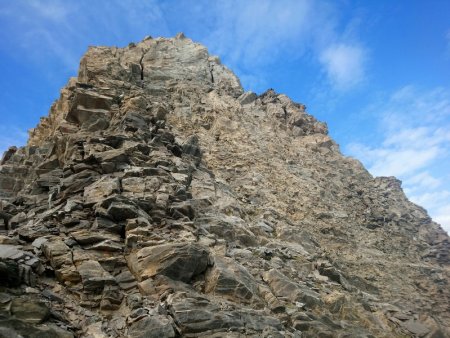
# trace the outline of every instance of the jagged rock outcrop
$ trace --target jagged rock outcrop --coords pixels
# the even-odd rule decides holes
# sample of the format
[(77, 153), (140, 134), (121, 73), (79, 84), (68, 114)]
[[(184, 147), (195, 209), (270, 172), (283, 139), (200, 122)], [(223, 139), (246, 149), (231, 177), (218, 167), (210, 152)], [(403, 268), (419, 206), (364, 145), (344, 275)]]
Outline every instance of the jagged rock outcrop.
[(373, 178), (357, 160), (343, 156), (335, 142), (327, 135), (327, 126), (305, 112), (305, 107), (270, 89), (260, 96), (243, 90), (236, 76), (200, 45), (180, 35), (172, 39), (150, 38), (124, 48), (91, 47), (81, 61), (78, 77), (71, 79), (45, 118), (31, 131), (27, 147), (9, 149), (2, 158), (0, 169), (0, 255), (0, 337), (249, 337), (448, 337), (450, 333), (450, 239), (422, 208), (408, 201), (396, 178)]

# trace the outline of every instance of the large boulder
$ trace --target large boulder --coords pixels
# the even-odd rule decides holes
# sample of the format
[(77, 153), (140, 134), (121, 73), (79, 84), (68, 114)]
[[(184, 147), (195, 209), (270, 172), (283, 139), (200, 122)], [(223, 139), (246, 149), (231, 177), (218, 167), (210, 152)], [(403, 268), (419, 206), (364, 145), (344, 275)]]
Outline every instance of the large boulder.
[(205, 276), (205, 292), (220, 296), (234, 302), (248, 304), (253, 303), (261, 306), (262, 302), (259, 296), (258, 284), (251, 274), (241, 265), (229, 258), (215, 257), (214, 260), (214, 266), (208, 270)]
[(130, 269), (138, 280), (141, 281), (159, 274), (164, 275), (175, 280), (179, 280), (188, 283), (196, 276), (203, 273), (211, 263), (210, 253), (206, 248), (194, 243), (173, 243), (142, 248), (128, 257), (128, 262)]

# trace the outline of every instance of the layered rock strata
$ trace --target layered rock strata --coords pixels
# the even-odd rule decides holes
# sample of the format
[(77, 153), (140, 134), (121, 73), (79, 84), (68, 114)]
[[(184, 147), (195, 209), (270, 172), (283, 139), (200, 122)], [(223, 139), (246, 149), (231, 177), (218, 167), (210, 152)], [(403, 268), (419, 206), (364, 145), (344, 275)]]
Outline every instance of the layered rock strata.
[(0, 319), (0, 337), (318, 337), (446, 337), (450, 335), (450, 238), (427, 214), (425, 210), (407, 200), (397, 179), (390, 177), (372, 177), (357, 160), (343, 156), (335, 142), (327, 134), (327, 126), (305, 112), (305, 107), (270, 89), (260, 96), (243, 90), (237, 77), (204, 48), (181, 35), (171, 39), (149, 38), (124, 48), (91, 46), (81, 61), (78, 77), (70, 80), (46, 117), (31, 131), (27, 147), (8, 149), (1, 162), (0, 171)]

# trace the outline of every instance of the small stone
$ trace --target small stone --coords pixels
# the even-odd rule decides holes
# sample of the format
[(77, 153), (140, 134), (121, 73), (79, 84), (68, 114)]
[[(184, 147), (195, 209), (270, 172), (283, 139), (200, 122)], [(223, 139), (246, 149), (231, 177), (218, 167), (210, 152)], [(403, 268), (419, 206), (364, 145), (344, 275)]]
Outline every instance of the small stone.
[(32, 287), (26, 287), (25, 290), (26, 293), (31, 294), (38, 294), (41, 292), (37, 289)]

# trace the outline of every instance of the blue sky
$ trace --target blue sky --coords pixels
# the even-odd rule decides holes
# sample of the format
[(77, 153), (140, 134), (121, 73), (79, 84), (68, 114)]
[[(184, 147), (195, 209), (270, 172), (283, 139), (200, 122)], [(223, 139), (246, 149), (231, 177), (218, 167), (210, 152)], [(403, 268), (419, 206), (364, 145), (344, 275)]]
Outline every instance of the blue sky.
[(351, 1), (291, 0), (167, 1), (83, 0), (0, 0), (0, 151), (12, 144), (25, 144), (26, 130), (35, 126), (59, 94), (59, 90), (77, 71), (79, 60), (89, 45), (110, 45), (123, 46), (143, 39), (145, 35), (170, 37), (181, 31), (194, 40), (203, 43), (240, 77), (245, 89), (259, 93), (271, 88), (307, 105), (309, 112), (329, 125), (332, 137), (339, 143), (344, 154), (359, 158), (374, 175), (393, 175), (399, 177), (408, 196), (415, 202), (427, 208), (434, 219), (450, 231), (450, 100), (450, 0)]

